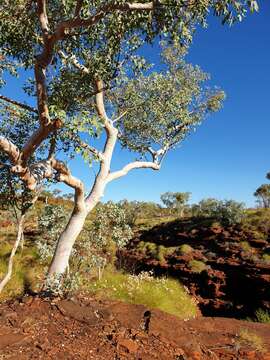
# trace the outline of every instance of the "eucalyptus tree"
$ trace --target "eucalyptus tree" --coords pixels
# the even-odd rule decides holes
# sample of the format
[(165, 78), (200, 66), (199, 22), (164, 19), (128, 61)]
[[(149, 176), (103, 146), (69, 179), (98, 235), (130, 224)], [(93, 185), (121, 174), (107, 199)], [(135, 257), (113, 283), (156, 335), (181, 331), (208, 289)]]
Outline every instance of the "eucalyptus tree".
[[(46, 178), (61, 182), (74, 189), (74, 208), (66, 228), (60, 236), (48, 276), (59, 275), (65, 273), (72, 247), (83, 226), (86, 217), (99, 201), (107, 184), (134, 169), (147, 168), (159, 170), (164, 156), (179, 143), (200, 123), (207, 113), (218, 110), (224, 94), (218, 91), (200, 90), (207, 77), (199, 68), (185, 63), (179, 47), (191, 42), (193, 33), (198, 24), (205, 26), (208, 13), (212, 10), (215, 15), (221, 18), (223, 23), (230, 23), (242, 19), (248, 10), (257, 11), (257, 1), (216, 0), (180, 1), (176, 0), (134, 1), (114, 0), (110, 1), (62, 0), (48, 1), (44, 0), (28, 1), (15, 0), (11, 2), (4, 0), (0, 6), (0, 71), (15, 73), (21, 66), (32, 79), (22, 87), (28, 95), (36, 98), (37, 109), (29, 105), (1, 95), (2, 102), (27, 111), (32, 126), (22, 145), (1, 133), (0, 148), (6, 157), (5, 166), (22, 181), (27, 189), (34, 192)], [(83, 182), (73, 175), (63, 160), (78, 153), (88, 162), (99, 161), (100, 167), (91, 190), (87, 193)], [(176, 50), (165, 49), (163, 60), (165, 64), (162, 72), (149, 71), (140, 51), (144, 43), (155, 44), (158, 37), (174, 45)], [(117, 140), (124, 148), (134, 151), (139, 158), (116, 171), (111, 170), (111, 161)], [(102, 150), (95, 148), (92, 139), (104, 132), (105, 142)], [(32, 159), (41, 147), (47, 149), (42, 158)], [(154, 45), (153, 50), (158, 51), (158, 47)], [(20, 127), (20, 120), (15, 126)]]
[(188, 201), (189, 201), (191, 193), (189, 192), (168, 192), (161, 194), (160, 198), (166, 207), (172, 210), (178, 210), (179, 212), (180, 217), (182, 217), (186, 206)]
[(263, 184), (257, 188), (254, 194), (254, 195), (257, 199), (258, 202), (261, 207), (266, 208), (270, 208), (270, 184)]
[[(270, 208), (270, 184), (262, 184), (262, 185), (258, 187), (254, 193), (255, 198), (256, 197), (260, 207), (266, 208)], [(266, 175), (266, 179), (270, 180), (270, 173), (269, 171)]]

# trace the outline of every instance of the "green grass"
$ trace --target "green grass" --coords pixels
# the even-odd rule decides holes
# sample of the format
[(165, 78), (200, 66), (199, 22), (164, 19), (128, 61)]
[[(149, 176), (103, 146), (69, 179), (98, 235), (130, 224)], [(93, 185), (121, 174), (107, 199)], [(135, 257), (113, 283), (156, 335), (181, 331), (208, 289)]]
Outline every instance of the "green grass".
[[(14, 259), (12, 276), (10, 280), (0, 295), (0, 301), (2, 301), (23, 295), (26, 290), (37, 290), (38, 286), (40, 285), (39, 280), (44, 272), (43, 268), (40, 264), (38, 260), (38, 256), (35, 249), (31, 247), (25, 247), (22, 252), (19, 248), (16, 255)], [(9, 256), (11, 249), (11, 244), (4, 243), (0, 249), (0, 279), (2, 279), (6, 274)]]
[(88, 285), (88, 290), (98, 296), (104, 297), (105, 296), (110, 299), (114, 299), (133, 304), (142, 304), (150, 308), (155, 308), (184, 319), (194, 318), (196, 316), (197, 308), (195, 302), (182, 285), (177, 280), (166, 278), (154, 278), (148, 273), (142, 273), (137, 276), (130, 275), (110, 270), (106, 270), (103, 277), (100, 281), (96, 281)]
[(200, 273), (207, 268), (207, 266), (204, 262), (197, 260), (193, 260), (189, 261), (188, 265), (192, 272), (199, 273)]

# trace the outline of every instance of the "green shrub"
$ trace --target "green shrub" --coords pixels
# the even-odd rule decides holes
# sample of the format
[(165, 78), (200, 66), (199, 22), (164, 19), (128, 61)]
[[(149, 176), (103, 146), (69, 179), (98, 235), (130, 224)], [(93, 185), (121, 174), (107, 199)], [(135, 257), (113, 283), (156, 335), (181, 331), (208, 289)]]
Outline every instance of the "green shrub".
[(246, 241), (242, 241), (241, 240), (240, 245), (242, 249), (242, 250), (247, 251), (251, 251), (252, 249), (252, 248), (248, 242)]
[(255, 321), (262, 323), (269, 323), (270, 325), (270, 315), (269, 311), (265, 311), (262, 309), (258, 309), (255, 313)]
[(236, 224), (241, 222), (244, 216), (244, 204), (237, 202), (233, 200), (219, 200), (212, 198), (208, 198), (210, 199), (205, 199), (201, 200), (198, 204), (195, 204), (191, 207), (193, 216), (204, 217), (212, 218), (220, 222), (224, 226)]
[(194, 251), (194, 250), (191, 246), (187, 244), (185, 244), (181, 245), (178, 249), (179, 253), (182, 255), (188, 254)]
[(207, 268), (207, 266), (204, 262), (197, 260), (191, 260), (190, 262), (189, 260), (188, 267), (193, 271), (191, 272), (200, 273)]
[(242, 228), (247, 231), (252, 233), (252, 237), (258, 239), (267, 239), (270, 229), (270, 209), (259, 209), (253, 210), (250, 209), (245, 211), (245, 216), (243, 220), (242, 221)]
[(92, 282), (88, 285), (88, 289), (98, 296), (104, 297), (104, 295), (111, 299), (115, 299), (134, 304), (142, 304), (150, 308), (156, 308), (168, 313), (175, 315), (183, 319), (193, 318), (196, 316), (197, 308), (195, 302), (191, 296), (187, 294), (185, 289), (177, 280), (166, 278), (154, 278), (151, 273), (144, 272), (138, 275), (139, 276), (124, 274), (110, 270), (106, 270), (103, 277), (100, 281)]
[(263, 261), (267, 263), (270, 263), (270, 254), (264, 253), (262, 256)]

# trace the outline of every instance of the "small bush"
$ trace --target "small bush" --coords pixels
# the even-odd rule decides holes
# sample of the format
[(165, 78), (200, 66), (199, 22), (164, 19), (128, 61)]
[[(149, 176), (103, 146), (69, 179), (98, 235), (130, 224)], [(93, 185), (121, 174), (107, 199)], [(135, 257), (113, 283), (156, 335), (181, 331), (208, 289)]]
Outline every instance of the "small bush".
[(246, 329), (241, 329), (239, 333), (239, 339), (240, 345), (245, 344), (246, 344), (253, 348), (254, 350), (262, 352), (264, 351), (264, 346), (262, 339), (256, 334)]
[(207, 269), (207, 265), (203, 262), (198, 260), (191, 260), (190, 262), (189, 260), (188, 267), (193, 271), (191, 272), (200, 273), (204, 270)]
[(242, 249), (242, 250), (247, 251), (251, 251), (252, 249), (252, 248), (248, 242), (246, 241), (242, 241), (241, 240), (240, 245)]
[(190, 253), (194, 251), (194, 250), (191, 246), (187, 244), (184, 244), (180, 246), (178, 250), (181, 255), (185, 255)]
[(267, 263), (270, 263), (270, 254), (264, 253), (262, 256), (262, 260)]
[(167, 278), (154, 278), (151, 273), (144, 272), (138, 275), (138, 276), (125, 274), (113, 271), (106, 270), (102, 279), (102, 280), (91, 283), (88, 288), (97, 295), (104, 296), (105, 293), (108, 298), (115, 299), (134, 304), (142, 304), (150, 308), (156, 308), (168, 313), (175, 315), (183, 319), (193, 318), (196, 316), (197, 308), (195, 302), (178, 281)]
[(270, 313), (267, 311), (262, 310), (264, 309), (258, 309), (255, 313), (255, 321), (262, 323), (269, 323), (270, 325)]
[(233, 225), (241, 222), (244, 216), (244, 204), (237, 202), (233, 200), (219, 200), (211, 198), (207, 199), (202, 199), (199, 203), (192, 206), (192, 212), (193, 216), (212, 218), (219, 222), (224, 226)]

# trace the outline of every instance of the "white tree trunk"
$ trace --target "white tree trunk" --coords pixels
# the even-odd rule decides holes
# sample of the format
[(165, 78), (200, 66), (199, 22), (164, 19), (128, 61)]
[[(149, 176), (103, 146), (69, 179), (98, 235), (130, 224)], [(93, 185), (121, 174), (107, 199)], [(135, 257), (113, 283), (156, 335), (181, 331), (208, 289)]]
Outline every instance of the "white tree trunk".
[(57, 277), (63, 275), (66, 271), (69, 265), (69, 259), (75, 242), (82, 230), (87, 216), (97, 204), (102, 196), (107, 182), (103, 179), (98, 179), (98, 177), (90, 194), (85, 201), (81, 198), (77, 199), (78, 203), (75, 203), (75, 207), (73, 212), (65, 229), (60, 236), (57, 245), (49, 270), (48, 275), (49, 278), (55, 276)]
[(60, 236), (57, 245), (49, 270), (48, 275), (49, 277), (61, 275), (65, 273), (67, 269), (69, 264), (69, 260), (73, 246), (76, 240), (83, 228), (87, 214), (86, 210), (81, 210), (79, 211), (73, 211), (69, 221), (65, 229)]

